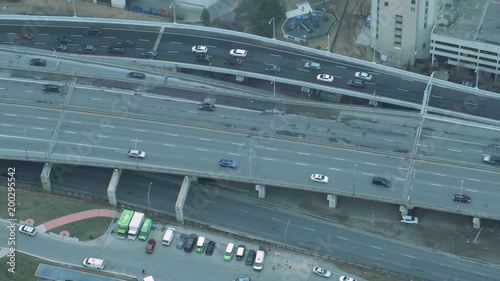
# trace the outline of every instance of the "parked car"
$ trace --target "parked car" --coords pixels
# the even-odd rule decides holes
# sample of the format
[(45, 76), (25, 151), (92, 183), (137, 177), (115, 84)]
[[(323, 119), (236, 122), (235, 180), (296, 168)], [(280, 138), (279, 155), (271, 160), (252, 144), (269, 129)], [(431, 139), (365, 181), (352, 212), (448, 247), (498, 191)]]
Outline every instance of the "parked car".
[(100, 270), (104, 269), (105, 265), (105, 264), (104, 260), (90, 257), (91, 258), (85, 258), (83, 261), (83, 266), (96, 269), (100, 269)]
[(206, 248), (205, 254), (208, 255), (212, 255), (216, 245), (217, 244), (213, 241), (209, 241)]
[(380, 177), (374, 177), (372, 180), (372, 184), (377, 186), (386, 187), (388, 188), (391, 187), (391, 182), (387, 179)]
[(133, 41), (131, 40), (126, 39), (124, 40), (123, 40), (119, 42), (118, 41), (118, 46), (130, 47), (134, 45)]
[(245, 264), (251, 266), (252, 266), (255, 260), (256, 255), (256, 251), (254, 250), (249, 250), (247, 256), (245, 260)]
[(146, 247), (146, 253), (150, 253), (149, 254), (153, 253), (154, 248), (156, 244), (156, 240), (154, 239), (149, 239), (147, 244)]
[(244, 58), (247, 56), (248, 52), (246, 50), (240, 49), (233, 49), (231, 50), (230, 51), (230, 55), (235, 57)]
[(46, 66), (46, 60), (42, 59), (31, 59), (30, 61), (30, 65), (39, 66)]
[(246, 249), (246, 246), (244, 245), (239, 245), (236, 252), (236, 259), (239, 260), (243, 259)]
[(197, 241), (198, 237), (196, 234), (191, 234), (188, 238), (188, 239), (184, 247), (184, 251), (187, 252), (192, 252), (193, 249)]
[(234, 244), (229, 242), (226, 248), (224, 253), (223, 260), (229, 262), (227, 261), (231, 261), (232, 258), (234, 253)]
[(127, 75), (128, 78), (134, 78), (143, 79), (147, 76), (143, 73), (139, 72), (129, 72)]
[(234, 169), (238, 167), (238, 162), (236, 161), (225, 159), (221, 159), (219, 163), (221, 167), (225, 167), (232, 168)]
[(65, 36), (63, 37), (57, 38), (56, 42), (59, 44), (68, 44), (72, 43), (72, 39), (69, 37)]
[(195, 57), (195, 61), (206, 62), (211, 62), (212, 58), (212, 56), (211, 55), (201, 54), (197, 54)]
[(85, 35), (92, 35), (99, 36), (103, 34), (103, 33), (102, 29), (98, 28), (92, 28), (90, 29), (89, 29), (85, 31), (84, 32)]
[(327, 176), (320, 174), (312, 174), (310, 178), (312, 181), (324, 183), (328, 183), (329, 179)]
[(25, 234), (29, 235), (30, 236), (35, 236), (37, 232), (37, 231), (34, 227), (26, 225), (20, 225), (18, 229), (19, 232)]
[(373, 80), (372, 79), (372, 75), (366, 72), (356, 72), (354, 76), (357, 78), (369, 81)]
[(128, 155), (129, 157), (138, 158), (146, 158), (146, 153), (144, 151), (133, 149), (132, 149), (128, 151)]
[(350, 277), (344, 276), (340, 276), (339, 279), (339, 281), (356, 281), (356, 279)]
[(157, 54), (157, 51), (152, 50), (148, 50), (146, 51), (142, 53), (141, 52), (141, 57), (150, 58), (156, 58)]
[(408, 215), (403, 215), (401, 221), (401, 222), (409, 224), (418, 224), (419, 220), (418, 217), (416, 217)]
[(304, 68), (309, 69), (317, 70), (321, 70), (322, 69), (322, 65), (319, 63), (314, 62), (310, 61), (309, 61), (304, 64)]
[(279, 66), (272, 64), (268, 65), (264, 70), (267, 72), (270, 72), (276, 74), (280, 73), (281, 69)]
[(81, 53), (94, 54), (96, 51), (95, 47), (92, 45), (82, 45), (81, 48), (78, 49), (78, 52)]
[(471, 197), (469, 195), (461, 194), (454, 194), (453, 199), (453, 201), (458, 202), (467, 203), (471, 203)]
[(238, 58), (234, 57), (231, 57), (227, 59), (223, 62), (227, 65), (231, 65), (240, 66), (242, 64), (242, 60)]
[(330, 278), (331, 276), (331, 272), (323, 268), (316, 266), (314, 267), (313, 268), (313, 273), (314, 273), (321, 276), (326, 278)]
[(181, 234), (177, 243), (176, 246), (177, 249), (183, 249), (184, 246), (188, 238), (188, 235), (186, 234)]
[(250, 281), (252, 280), (248, 277), (240, 277), (234, 280), (235, 281)]
[(192, 52), (197, 53), (207, 53), (208, 49), (206, 46), (203, 46), (199, 45), (197, 46), (193, 46), (192, 48)]
[(326, 82), (330, 83), (333, 82), (334, 78), (332, 75), (326, 74), (321, 74), (317, 75), (317, 80), (322, 82)]

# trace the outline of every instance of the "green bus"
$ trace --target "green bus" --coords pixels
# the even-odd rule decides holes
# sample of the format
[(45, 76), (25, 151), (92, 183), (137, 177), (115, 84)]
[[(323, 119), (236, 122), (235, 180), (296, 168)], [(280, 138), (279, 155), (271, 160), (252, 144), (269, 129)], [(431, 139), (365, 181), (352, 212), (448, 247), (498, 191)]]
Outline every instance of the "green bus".
[(152, 220), (148, 218), (146, 218), (144, 222), (140, 231), (139, 238), (141, 240), (147, 240), (149, 234), (152, 226)]
[(129, 229), (129, 225), (131, 221), (134, 214), (134, 211), (130, 210), (123, 210), (122, 214), (118, 223), (117, 238), (121, 239), (125, 239), (125, 238), (127, 235)]

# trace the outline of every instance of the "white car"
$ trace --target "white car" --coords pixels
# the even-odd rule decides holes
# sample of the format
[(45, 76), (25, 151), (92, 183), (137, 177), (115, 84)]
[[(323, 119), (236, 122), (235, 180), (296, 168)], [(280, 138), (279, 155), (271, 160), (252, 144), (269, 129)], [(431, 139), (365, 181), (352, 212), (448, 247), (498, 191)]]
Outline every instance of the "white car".
[(246, 57), (248, 52), (246, 50), (238, 49), (233, 49), (231, 50), (230, 51), (230, 55), (235, 57), (244, 58)]
[(146, 157), (146, 153), (144, 151), (136, 150), (129, 150), (128, 155), (129, 157), (138, 158), (144, 158)]
[(197, 46), (193, 46), (192, 48), (192, 52), (197, 53), (207, 53), (208, 49), (206, 46), (203, 46), (199, 45)]
[(313, 273), (317, 274), (318, 275), (322, 276), (326, 278), (330, 278), (331, 274), (331, 272), (323, 268), (317, 267), (318, 266), (314, 267), (313, 268)]
[(339, 279), (339, 281), (356, 281), (356, 279), (350, 277), (344, 276), (340, 276)]
[(333, 82), (334, 78), (332, 75), (326, 74), (320, 74), (317, 76), (317, 80), (319, 81), (326, 82)]
[(405, 216), (402, 216), (401, 222), (409, 224), (418, 224), (419, 220), (418, 217), (411, 216), (407, 215), (403, 215)]
[(372, 79), (372, 75), (368, 73), (364, 72), (356, 72), (355, 75), (356, 78), (359, 78), (364, 80), (371, 81)]
[(25, 234), (32, 236), (35, 236), (37, 232), (37, 230), (33, 227), (26, 225), (20, 225), (18, 229), (19, 232)]
[(324, 183), (328, 183), (329, 179), (327, 176), (320, 174), (312, 174), (310, 178), (313, 181)]

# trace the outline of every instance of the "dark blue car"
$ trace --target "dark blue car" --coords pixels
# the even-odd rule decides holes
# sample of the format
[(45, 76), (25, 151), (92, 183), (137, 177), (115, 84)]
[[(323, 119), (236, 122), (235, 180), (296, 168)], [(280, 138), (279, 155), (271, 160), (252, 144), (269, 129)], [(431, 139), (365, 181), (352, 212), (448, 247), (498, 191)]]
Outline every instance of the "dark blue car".
[(238, 167), (238, 162), (236, 161), (224, 159), (221, 159), (220, 162), (220, 166), (223, 167), (233, 168), (233, 169)]

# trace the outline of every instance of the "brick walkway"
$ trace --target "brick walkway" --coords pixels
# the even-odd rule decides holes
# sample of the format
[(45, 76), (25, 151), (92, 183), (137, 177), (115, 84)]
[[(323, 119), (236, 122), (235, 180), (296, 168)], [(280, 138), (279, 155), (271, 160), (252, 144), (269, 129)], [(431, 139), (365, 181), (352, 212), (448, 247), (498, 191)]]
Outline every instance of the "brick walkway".
[(78, 221), (91, 218), (100, 217), (105, 217), (114, 218), (117, 216), (117, 212), (113, 210), (103, 209), (94, 209), (72, 214), (46, 222), (43, 224), (36, 227), (39, 232), (45, 232), (58, 227)]

